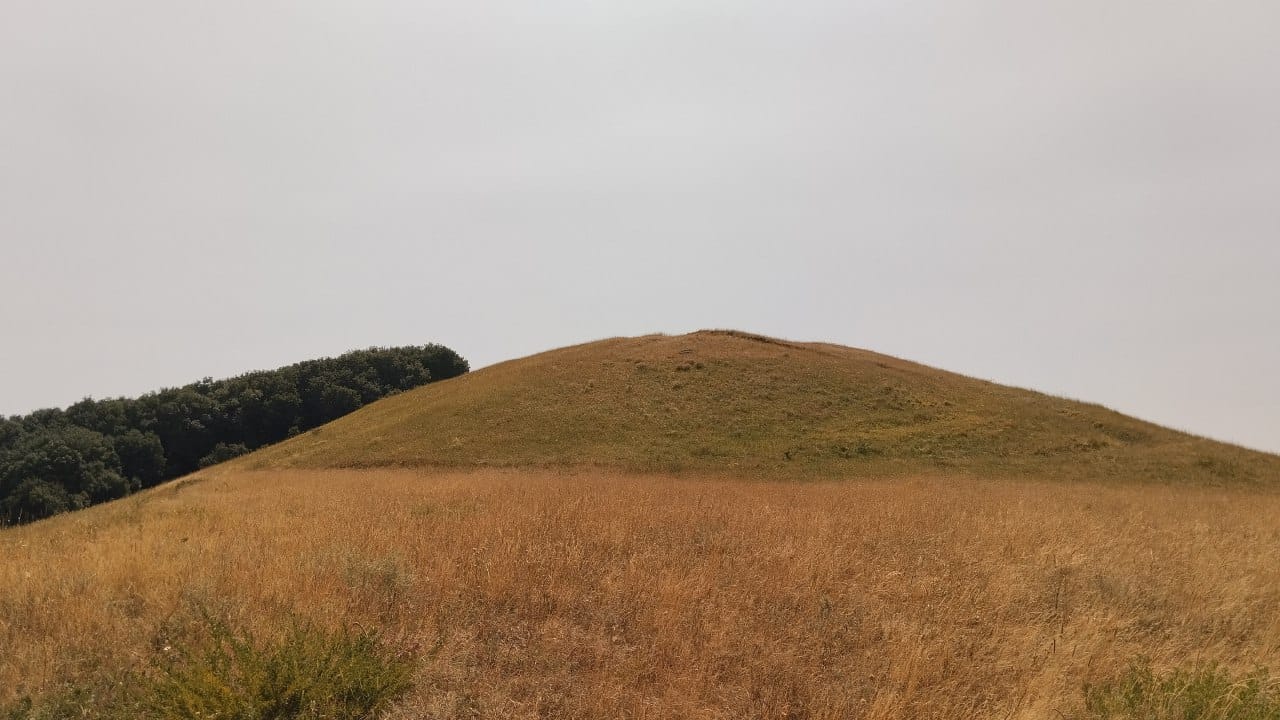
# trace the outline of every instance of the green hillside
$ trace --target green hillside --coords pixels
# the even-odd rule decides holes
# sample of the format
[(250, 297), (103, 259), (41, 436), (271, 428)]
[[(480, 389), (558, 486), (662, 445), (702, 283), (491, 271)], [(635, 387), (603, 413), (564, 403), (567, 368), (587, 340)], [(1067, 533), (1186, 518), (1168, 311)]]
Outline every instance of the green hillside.
[(867, 351), (825, 344), (787, 342), (730, 331), (704, 331), (682, 336), (657, 335), (599, 341), (514, 360), (384, 399), (334, 422), (239, 461), (253, 468), (419, 466), (588, 466), (651, 471), (692, 471), (775, 477), (854, 477), (890, 473), (957, 473), (1071, 479), (1111, 479), (1208, 483), (1267, 482), (1280, 479), (1280, 457), (1203, 439), (1143, 422), (1100, 407), (973, 379)]

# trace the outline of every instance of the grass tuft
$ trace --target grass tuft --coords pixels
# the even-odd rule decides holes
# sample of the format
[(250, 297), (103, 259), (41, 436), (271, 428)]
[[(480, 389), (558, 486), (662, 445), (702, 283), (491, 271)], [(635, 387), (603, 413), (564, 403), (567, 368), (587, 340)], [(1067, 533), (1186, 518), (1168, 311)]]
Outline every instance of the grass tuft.
[(1097, 685), (1087, 685), (1085, 689), (1085, 717), (1089, 720), (1280, 720), (1280, 683), (1261, 669), (1237, 679), (1215, 665), (1191, 670), (1177, 669), (1164, 674), (1156, 674), (1145, 660), (1131, 666), (1128, 671), (1116, 679)]
[(190, 718), (216, 718), (220, 720), (362, 720), (372, 717), (409, 688), (414, 663), (407, 654), (392, 652), (375, 633), (349, 630), (327, 631), (308, 624), (295, 624), (277, 644), (264, 644), (222, 622), (209, 619), (193, 644), (183, 648), (166, 648), (148, 671), (130, 674), (114, 683), (95, 682), (67, 687), (36, 704), (27, 697), (0, 711), (0, 720), (53, 720), (57, 718), (88, 718), (98, 720), (186, 720)]
[(387, 651), (375, 633), (349, 630), (330, 632), (308, 625), (294, 625), (278, 645), (262, 645), (246, 634), (234, 632), (222, 622), (209, 622), (206, 643), (164, 665), (138, 704), (139, 716), (160, 719), (200, 717), (216, 717), (231, 720), (353, 720), (372, 716), (409, 687), (412, 667), (410, 659)]

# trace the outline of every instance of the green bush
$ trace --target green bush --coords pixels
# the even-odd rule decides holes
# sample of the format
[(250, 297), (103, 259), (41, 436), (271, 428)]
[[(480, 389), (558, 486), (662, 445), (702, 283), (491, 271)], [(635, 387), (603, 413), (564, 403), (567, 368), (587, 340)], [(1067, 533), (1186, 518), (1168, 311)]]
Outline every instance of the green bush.
[(1091, 720), (1280, 720), (1280, 683), (1261, 670), (1236, 678), (1219, 668), (1211, 666), (1190, 670), (1175, 670), (1163, 675), (1155, 674), (1146, 661), (1133, 664), (1124, 675), (1105, 683), (1085, 686), (1084, 718)]
[(349, 631), (327, 632), (307, 625), (295, 625), (279, 644), (263, 646), (247, 635), (234, 633), (221, 623), (210, 623), (207, 641), (193, 651), (180, 653), (163, 667), (136, 703), (137, 716), (159, 720), (199, 717), (233, 720), (355, 720), (371, 716), (408, 688), (412, 670), (411, 659), (389, 652), (374, 633)]
[(72, 718), (104, 718), (109, 716), (98, 712), (95, 708), (104, 707), (101, 699), (87, 687), (64, 689), (50, 694), (37, 703), (30, 698), (24, 698), (11, 705), (0, 708), (0, 720), (66, 720)]
[(60, 720), (65, 717), (98, 720), (188, 720), (192, 718), (223, 720), (365, 720), (372, 717), (409, 688), (414, 661), (407, 654), (393, 652), (373, 632), (345, 630), (333, 632), (298, 623), (278, 642), (264, 645), (245, 633), (234, 632), (224, 623), (209, 620), (192, 644), (182, 649), (166, 648), (152, 666), (113, 683), (95, 682), (50, 693), (37, 702), (26, 699), (0, 711), (0, 720)]
[(222, 443), (218, 443), (209, 454), (200, 459), (198, 466), (202, 469), (210, 467), (233, 459), (242, 456), (251, 452), (249, 448), (243, 444), (237, 443), (232, 444)]

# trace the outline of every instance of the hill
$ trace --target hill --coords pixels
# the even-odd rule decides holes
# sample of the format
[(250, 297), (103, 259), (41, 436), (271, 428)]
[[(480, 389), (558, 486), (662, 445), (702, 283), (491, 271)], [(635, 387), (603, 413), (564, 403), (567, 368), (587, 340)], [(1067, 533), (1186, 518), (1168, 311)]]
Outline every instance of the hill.
[(0, 719), (185, 720), (192, 717), (381, 720), (497, 718), (684, 718), (1121, 720), (1280, 718), (1280, 680), (1260, 669), (1280, 665), (1280, 494), (1275, 457), (1174, 432), (1094, 406), (987, 383), (865, 351), (724, 332), (605, 340), (536, 355), (396, 394), (291, 440), (117, 500), (18, 527), (0, 528)]
[(790, 477), (840, 477), (932, 473), (1012, 476), (1057, 479), (1125, 479), (1213, 483), (1280, 480), (1280, 458), (1174, 431), (1100, 407), (982, 381), (872, 352), (828, 344), (788, 342), (734, 331), (704, 331), (681, 336), (655, 335), (604, 340), (510, 361), (379, 401), (348, 416), (245, 459), (249, 467), (261, 469), (408, 466), (588, 466), (640, 471), (688, 471)]

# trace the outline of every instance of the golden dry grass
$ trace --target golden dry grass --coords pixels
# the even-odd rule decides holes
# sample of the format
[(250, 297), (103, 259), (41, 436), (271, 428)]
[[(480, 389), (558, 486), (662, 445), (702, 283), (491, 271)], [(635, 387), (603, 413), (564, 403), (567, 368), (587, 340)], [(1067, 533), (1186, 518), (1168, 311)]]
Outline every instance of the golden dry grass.
[(434, 473), (408, 470), (243, 472), (222, 470), (84, 512), (0, 533), (0, 702), (99, 670), (144, 665), (189, 607), (205, 606), (260, 634), (280, 633), (294, 612), (322, 624), (371, 626), (420, 649), (416, 687), (392, 718), (1055, 718), (1077, 712), (1082, 682), (1118, 674), (1139, 653), (1163, 667), (1212, 660), (1240, 669), (1280, 661), (1280, 496), (1267, 490), (959, 480), (944, 477), (834, 483), (755, 482), (615, 474), (497, 471)]

